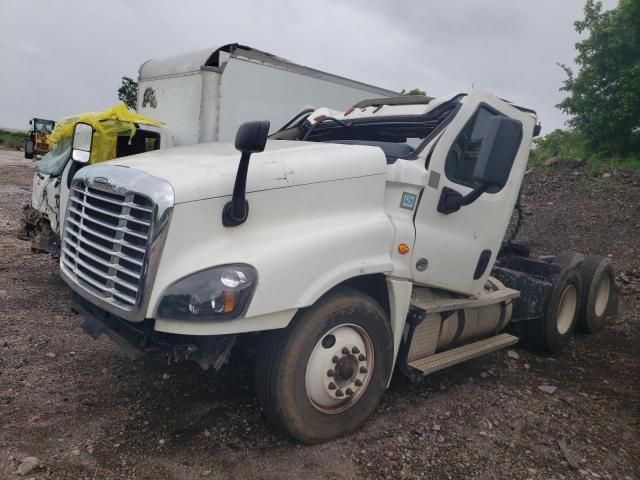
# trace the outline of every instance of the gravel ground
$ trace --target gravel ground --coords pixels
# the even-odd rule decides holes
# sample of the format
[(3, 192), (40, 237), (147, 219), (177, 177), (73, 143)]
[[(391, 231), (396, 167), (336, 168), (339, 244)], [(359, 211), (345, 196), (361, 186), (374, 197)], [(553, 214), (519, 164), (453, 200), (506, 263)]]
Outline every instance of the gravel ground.
[[(57, 273), (56, 263), (46, 255), (31, 254), (29, 243), (18, 240), (13, 233), (18, 224), (21, 204), (28, 199), (34, 165), (15, 152), (0, 151), (0, 478), (72, 479), (93, 478), (138, 478), (142, 479), (225, 478), (297, 479), (398, 478), (640, 479), (640, 352), (640, 189), (635, 178), (614, 172), (610, 178), (588, 178), (582, 170), (562, 167), (550, 172), (530, 172), (524, 198), (526, 218), (520, 238), (528, 240), (537, 254), (553, 253), (566, 248), (612, 256), (622, 288), (620, 314), (600, 335), (578, 336), (557, 356), (543, 356), (518, 347), (436, 373), (420, 384), (411, 384), (397, 375), (373, 418), (357, 434), (313, 448), (299, 445), (281, 436), (263, 417), (254, 394), (251, 366), (237, 361), (214, 377), (189, 363), (167, 365), (160, 357), (132, 362), (104, 337), (94, 341), (79, 329), (80, 319), (69, 313), (69, 293)], [(551, 394), (539, 389), (544, 385), (558, 388)]]

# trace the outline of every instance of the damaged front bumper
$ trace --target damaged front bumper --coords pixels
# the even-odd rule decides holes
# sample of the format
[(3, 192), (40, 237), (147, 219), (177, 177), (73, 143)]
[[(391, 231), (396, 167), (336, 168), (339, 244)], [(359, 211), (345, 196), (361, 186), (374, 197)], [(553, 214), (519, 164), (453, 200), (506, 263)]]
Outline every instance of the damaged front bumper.
[(169, 360), (178, 361), (183, 359), (196, 361), (204, 370), (211, 368), (217, 370), (227, 363), (237, 335), (200, 336), (171, 334), (154, 331), (154, 320), (148, 319), (138, 323), (132, 323), (98, 308), (75, 293), (72, 293), (71, 310), (83, 317), (82, 327), (86, 333), (96, 340), (101, 334), (105, 334), (115, 343), (132, 359), (138, 359), (149, 353), (157, 353), (166, 354)]
[(23, 206), (23, 216), (21, 220), (21, 224), (16, 233), (18, 238), (22, 240), (31, 241), (31, 245), (32, 251), (37, 252), (48, 253), (57, 258), (60, 251), (60, 236), (52, 230), (49, 219), (41, 212), (33, 208), (30, 201)]

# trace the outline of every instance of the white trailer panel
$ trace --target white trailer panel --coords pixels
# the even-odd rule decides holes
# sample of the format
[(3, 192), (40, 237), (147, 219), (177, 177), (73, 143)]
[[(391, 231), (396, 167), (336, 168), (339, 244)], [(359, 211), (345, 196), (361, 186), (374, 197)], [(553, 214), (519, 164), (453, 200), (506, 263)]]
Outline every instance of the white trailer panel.
[(202, 50), (168, 58), (148, 60), (139, 69), (138, 111), (143, 115), (165, 122), (172, 133), (175, 146), (204, 142), (232, 140), (239, 125), (248, 120), (270, 120), (273, 132), (306, 106), (321, 106), (342, 110), (365, 98), (397, 96), (398, 93), (296, 64), (262, 51), (234, 44), (213, 49)]

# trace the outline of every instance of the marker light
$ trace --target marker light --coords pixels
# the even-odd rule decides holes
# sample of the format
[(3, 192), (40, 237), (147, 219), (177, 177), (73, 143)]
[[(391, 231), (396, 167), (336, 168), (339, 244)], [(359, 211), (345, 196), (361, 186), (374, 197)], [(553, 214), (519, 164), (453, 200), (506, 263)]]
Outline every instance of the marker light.
[(402, 243), (398, 245), (398, 250), (399, 254), (404, 255), (408, 253), (409, 253), (410, 249), (409, 246), (403, 243)]

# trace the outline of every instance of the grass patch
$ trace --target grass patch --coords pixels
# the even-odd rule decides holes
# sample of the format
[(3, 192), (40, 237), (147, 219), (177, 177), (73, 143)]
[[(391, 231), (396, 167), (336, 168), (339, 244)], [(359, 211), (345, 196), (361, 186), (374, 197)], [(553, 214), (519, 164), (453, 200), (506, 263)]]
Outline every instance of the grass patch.
[(543, 137), (535, 139), (529, 160), (530, 165), (536, 167), (543, 167), (546, 159), (556, 156), (565, 159), (573, 158), (586, 160), (587, 166), (595, 172), (608, 168), (613, 168), (630, 171), (640, 174), (640, 153), (630, 154), (626, 156), (619, 156), (602, 153), (596, 153), (589, 151), (586, 141), (579, 133), (565, 130), (555, 130)]
[(13, 149), (23, 148), (24, 146), (25, 139), (27, 136), (27, 132), (13, 132), (0, 129), (0, 148)]

